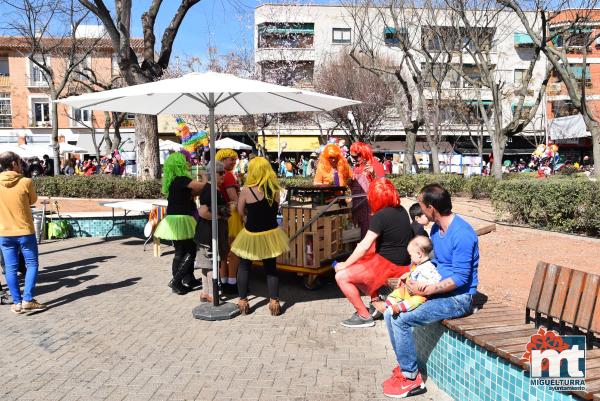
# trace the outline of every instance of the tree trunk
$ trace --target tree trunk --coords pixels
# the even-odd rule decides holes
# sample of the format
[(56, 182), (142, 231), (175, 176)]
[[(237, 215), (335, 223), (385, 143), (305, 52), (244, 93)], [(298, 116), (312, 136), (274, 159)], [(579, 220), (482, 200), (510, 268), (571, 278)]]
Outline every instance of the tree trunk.
[(412, 168), (414, 160), (414, 152), (415, 150), (417, 133), (418, 129), (411, 128), (409, 129), (405, 129), (406, 141), (406, 146), (403, 164), (403, 170), (404, 174), (409, 174), (412, 172)]
[(92, 142), (95, 150), (96, 151), (97, 159), (98, 161), (100, 158), (100, 145), (97, 144), (95, 133), (95, 129), (93, 128), (94, 127), (90, 128), (90, 133), (92, 138)]
[(591, 132), (592, 136), (593, 150), (593, 165), (595, 166), (593, 174), (597, 177), (600, 177), (600, 127), (597, 123), (595, 127)]
[(483, 147), (484, 139), (482, 134), (478, 140), (477, 145), (478, 156), (480, 161), (481, 167), (481, 174), (483, 174)]
[[(105, 145), (105, 154), (110, 155), (112, 151), (112, 145), (113, 147), (112, 141), (110, 138), (111, 115), (111, 113), (107, 112), (106, 112), (104, 113), (105, 117), (104, 132), (103, 137), (103, 141)], [(100, 157), (100, 155), (98, 152), (98, 157)]]
[(432, 166), (434, 175), (435, 174), (439, 174), (441, 173), (439, 160), (439, 150), (438, 145), (435, 141), (431, 141), (429, 144), (431, 149), (431, 159), (430, 163)]
[(137, 154), (137, 164), (138, 174), (142, 179), (159, 178), (161, 174), (159, 153), (158, 134), (157, 117), (153, 115), (136, 114), (135, 121), (135, 134)]
[(54, 95), (51, 98), (51, 121), (52, 129), (51, 140), (53, 151), (53, 156), (54, 175), (61, 175), (60, 168), (60, 150), (58, 130), (58, 104), (53, 101), (57, 99)]
[(492, 140), (493, 164), (493, 169), (492, 173), (495, 178), (501, 180), (502, 178), (502, 164), (504, 152), (506, 144), (506, 137), (502, 135), (494, 134)]
[(121, 121), (120, 119), (116, 119), (113, 124), (114, 130), (114, 138), (111, 149), (111, 153), (115, 150), (119, 148), (122, 141), (121, 135), (120, 132)]

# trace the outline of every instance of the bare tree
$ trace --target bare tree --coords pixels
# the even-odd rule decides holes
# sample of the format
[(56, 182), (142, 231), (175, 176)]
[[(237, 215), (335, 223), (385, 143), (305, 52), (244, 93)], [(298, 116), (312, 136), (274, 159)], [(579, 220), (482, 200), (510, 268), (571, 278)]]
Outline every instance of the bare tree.
[(363, 104), (341, 108), (325, 113), (326, 117), (337, 126), (342, 128), (350, 142), (359, 141), (369, 143), (374, 142), (381, 129), (382, 123), (390, 115), (389, 110), (393, 105), (393, 88), (377, 74), (362, 68), (347, 54), (342, 54), (320, 67), (314, 79), (314, 87), (317, 91), (331, 95), (358, 100)]
[(54, 167), (56, 174), (60, 171), (59, 167), (60, 153), (58, 139), (58, 105), (54, 101), (61, 97), (66, 90), (73, 73), (90, 56), (101, 37), (85, 38), (78, 37), (78, 27), (85, 21), (89, 19), (87, 11), (78, 5), (75, 0), (66, 1), (52, 0), (25, 0), (18, 2), (5, 0), (1, 2), (12, 9), (12, 18), (7, 22), (9, 30), (24, 40), (27, 46), (27, 54), (23, 55), (28, 58), (32, 66), (30, 74), (39, 76), (30, 76), (31, 82), (45, 82), (42, 91), (47, 91), (51, 102), (49, 106), (51, 120)]
[[(512, 0), (497, 0), (499, 4), (505, 6), (514, 11), (520, 20), (530, 38), (541, 50), (554, 70), (556, 75), (563, 84), (574, 108), (580, 112), (587, 128), (592, 136), (594, 162), (597, 166), (600, 161), (600, 124), (593, 108), (587, 102), (586, 90), (589, 67), (587, 61), (588, 54), (599, 33), (593, 34), (589, 23), (596, 20), (598, 1), (592, 0), (581, 2), (575, 2), (568, 0), (556, 2), (537, 0), (531, 5), (531, 11), (520, 3)], [(580, 53), (577, 68), (573, 68), (568, 56), (574, 53)], [(596, 167), (594, 171), (595, 176), (600, 176), (600, 169)], [(531, 13), (535, 13), (535, 18), (530, 17)]]
[[(155, 22), (163, 2), (159, 0), (153, 0), (147, 10), (141, 16), (143, 35), (144, 48), (140, 59), (131, 44), (131, 34), (132, 0), (115, 1), (115, 9), (113, 13), (108, 9), (103, 0), (79, 0), (85, 7), (102, 21), (113, 44), (115, 50), (120, 71), (126, 83), (132, 85), (151, 82), (160, 78), (169, 65), (173, 44), (179, 29), (187, 13), (199, 0), (181, 0), (169, 24), (163, 33), (160, 43), (160, 49), (156, 50)], [(156, 116), (137, 114), (135, 132), (138, 151), (137, 163), (140, 174), (143, 178), (160, 178), (160, 165), (158, 139), (158, 128)]]
[[(502, 179), (502, 161), (508, 138), (521, 133), (534, 118), (541, 102), (551, 73), (551, 67), (546, 68), (540, 83), (534, 76), (534, 70), (540, 59), (541, 48), (534, 45), (528, 60), (528, 65), (521, 78), (520, 88), (511, 85), (510, 78), (504, 76), (499, 66), (502, 54), (498, 55), (493, 52), (495, 44), (513, 33), (514, 15), (501, 8), (497, 7), (496, 3), (489, 0), (482, 0), (466, 3), (460, 0), (445, 0), (446, 9), (442, 19), (435, 20), (428, 26), (427, 34), (423, 39), (434, 45), (436, 51), (445, 52), (452, 61), (449, 65), (461, 78), (464, 84), (471, 89), (480, 109), (480, 114), (492, 143), (493, 161), (493, 173), (496, 178)], [(483, 94), (490, 94), (493, 111), (490, 117), (482, 99)], [(526, 98), (533, 99), (532, 104), (526, 104)], [(534, 93), (529, 93), (535, 85)]]
[[(99, 77), (95, 70), (89, 67), (85, 67), (76, 71), (73, 77), (73, 82), (78, 86), (84, 89), (88, 92), (94, 92), (100, 90), (108, 90), (122, 87), (124, 84), (121, 74), (114, 75), (110, 78)], [(121, 141), (120, 128), (126, 116), (126, 113), (110, 112), (104, 111), (104, 132), (100, 144), (104, 144), (106, 154), (110, 154), (120, 146)], [(76, 87), (69, 91), (77, 94), (81, 92), (80, 88)], [(114, 138), (110, 139), (110, 129), (112, 125), (114, 132)], [(93, 111), (89, 110), (92, 115), (92, 121), (96, 121)], [(98, 157), (101, 155), (96, 149)], [(95, 135), (93, 135), (94, 142), (95, 144)], [(77, 121), (81, 124), (83, 122)]]

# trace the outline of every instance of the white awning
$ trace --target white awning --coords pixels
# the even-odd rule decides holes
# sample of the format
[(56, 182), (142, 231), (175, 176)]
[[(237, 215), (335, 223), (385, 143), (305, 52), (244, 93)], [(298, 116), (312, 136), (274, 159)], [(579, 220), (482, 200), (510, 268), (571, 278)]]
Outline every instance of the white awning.
[(552, 140), (576, 138), (586, 137), (592, 135), (587, 130), (582, 114), (577, 114), (577, 115), (555, 118), (549, 121), (549, 135)]

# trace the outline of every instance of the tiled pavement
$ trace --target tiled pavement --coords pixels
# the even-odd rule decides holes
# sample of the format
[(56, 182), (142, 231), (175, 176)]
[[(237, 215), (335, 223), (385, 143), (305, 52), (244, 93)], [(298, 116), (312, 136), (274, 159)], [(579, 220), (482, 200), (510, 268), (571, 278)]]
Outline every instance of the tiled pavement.
[[(193, 319), (190, 311), (197, 305), (198, 292), (182, 296), (173, 295), (165, 284), (169, 280), (171, 255), (153, 259), (151, 249), (143, 253), (140, 239), (130, 238), (107, 241), (80, 238), (42, 243), (37, 298), (51, 307), (44, 313), (14, 316), (7, 305), (0, 307), (0, 400), (235, 400), (383, 400), (380, 384), (388, 375), (394, 363), (386, 332), (381, 321), (372, 329), (345, 329), (337, 323), (351, 314), (351, 307), (341, 296), (332, 280), (328, 279), (320, 290), (311, 292), (303, 289), (300, 279), (291, 273), (282, 276), (281, 297), (288, 302), (288, 310), (281, 317), (270, 317), (263, 297), (251, 299), (251, 306), (258, 306), (251, 315), (224, 322), (206, 322)], [(255, 270), (250, 293), (264, 296), (266, 292), (262, 270)], [(429, 381), (428, 392), (414, 400), (444, 400), (448, 398)]]

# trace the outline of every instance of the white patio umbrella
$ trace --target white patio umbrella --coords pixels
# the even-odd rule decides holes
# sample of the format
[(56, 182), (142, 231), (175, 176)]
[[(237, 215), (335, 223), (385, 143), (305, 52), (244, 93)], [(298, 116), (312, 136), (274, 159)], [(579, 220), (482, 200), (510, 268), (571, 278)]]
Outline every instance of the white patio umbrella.
[[(192, 114), (209, 116), (210, 158), (215, 161), (214, 115), (245, 115), (269, 113), (308, 112), (312, 111), (321, 112), (341, 107), (355, 105), (361, 102), (343, 98), (241, 78), (228, 74), (207, 72), (205, 73), (191, 73), (177, 78), (65, 98), (57, 101), (73, 107), (109, 111), (148, 114)], [(219, 312), (219, 301), (217, 284), (218, 272), (217, 257), (212, 258), (214, 289), (214, 309), (205, 315), (194, 313), (195, 317), (210, 320), (218, 320), (231, 318), (235, 311), (224, 308)], [(212, 216), (217, 216), (217, 187), (211, 185), (211, 208)], [(217, 220), (212, 218), (212, 249), (218, 249), (217, 238), (218, 229)], [(216, 175), (214, 162), (212, 176)]]
[(234, 140), (230, 138), (225, 138), (215, 141), (215, 145), (216, 149), (223, 149), (246, 150), (251, 150), (252, 148), (251, 146), (238, 141)]
[(174, 151), (176, 152), (182, 149), (184, 147), (181, 144), (170, 140), (161, 140), (163, 139), (159, 140), (159, 150), (164, 151)]
[[(37, 157), (41, 158), (45, 155), (53, 155), (53, 150), (52, 145), (33, 144), (31, 145), (25, 145), (29, 151), (34, 152)], [(59, 152), (62, 154), (71, 153), (84, 154), (89, 153), (86, 149), (73, 145), (63, 142), (59, 143)]]
[(9, 144), (0, 144), (0, 153), (9, 151), (16, 154), (22, 158), (27, 159), (31, 158), (38, 157), (38, 154), (27, 145)]

